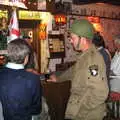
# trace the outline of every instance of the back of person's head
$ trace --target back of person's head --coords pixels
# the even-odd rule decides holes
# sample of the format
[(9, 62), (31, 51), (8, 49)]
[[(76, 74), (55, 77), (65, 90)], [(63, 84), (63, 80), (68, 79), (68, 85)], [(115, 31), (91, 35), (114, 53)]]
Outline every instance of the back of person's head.
[(94, 34), (93, 43), (94, 43), (96, 47), (102, 47), (100, 46), (105, 47), (105, 43), (103, 37), (99, 34), (101, 33), (97, 32)]
[(77, 20), (73, 21), (72, 26), (71, 24), (70, 32), (75, 34), (81, 37), (84, 37), (91, 40), (93, 39), (95, 30), (92, 24), (92, 22), (91, 24), (88, 20), (84, 19), (80, 19), (82, 20)]
[(8, 44), (7, 51), (8, 49), (8, 57), (9, 61), (15, 63), (20, 64), (24, 63), (25, 57), (28, 56), (29, 56), (30, 52), (30, 48), (27, 42), (23, 39), (17, 38), (19, 39), (16, 39), (12, 41), (9, 43)]

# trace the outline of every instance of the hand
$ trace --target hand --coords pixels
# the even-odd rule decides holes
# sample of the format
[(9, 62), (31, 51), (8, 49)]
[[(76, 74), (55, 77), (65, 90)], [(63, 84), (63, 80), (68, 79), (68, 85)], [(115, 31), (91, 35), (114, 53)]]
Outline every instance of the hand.
[(57, 78), (55, 74), (51, 74), (49, 77), (49, 79), (47, 79), (47, 82), (57, 82)]
[(31, 68), (27, 68), (26, 70), (27, 72), (31, 72), (38, 75), (40, 74), (35, 70)]

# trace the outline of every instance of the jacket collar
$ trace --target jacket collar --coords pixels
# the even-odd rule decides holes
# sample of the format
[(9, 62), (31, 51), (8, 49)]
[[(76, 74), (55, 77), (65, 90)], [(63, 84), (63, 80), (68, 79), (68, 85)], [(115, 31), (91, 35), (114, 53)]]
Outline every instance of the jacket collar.
[(17, 69), (24, 69), (24, 65), (22, 64), (17, 64), (9, 62), (6, 64), (7, 69), (8, 68), (15, 69), (19, 70)]

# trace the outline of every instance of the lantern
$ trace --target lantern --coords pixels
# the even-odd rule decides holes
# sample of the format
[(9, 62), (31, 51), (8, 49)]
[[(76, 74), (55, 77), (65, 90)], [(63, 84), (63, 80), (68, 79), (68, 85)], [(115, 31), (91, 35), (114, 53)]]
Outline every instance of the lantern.
[(55, 20), (55, 23), (58, 25), (62, 25), (66, 24), (66, 16), (63, 14), (58, 14), (54, 16)]

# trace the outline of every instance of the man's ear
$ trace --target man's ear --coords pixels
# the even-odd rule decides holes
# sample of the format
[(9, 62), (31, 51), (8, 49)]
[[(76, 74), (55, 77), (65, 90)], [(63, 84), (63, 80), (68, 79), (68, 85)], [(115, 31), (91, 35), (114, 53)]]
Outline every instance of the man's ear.
[(81, 37), (81, 41), (84, 46), (86, 43), (86, 38), (85, 37)]
[(28, 63), (29, 55), (27, 55), (24, 60), (24, 63), (22, 64), (26, 65)]

